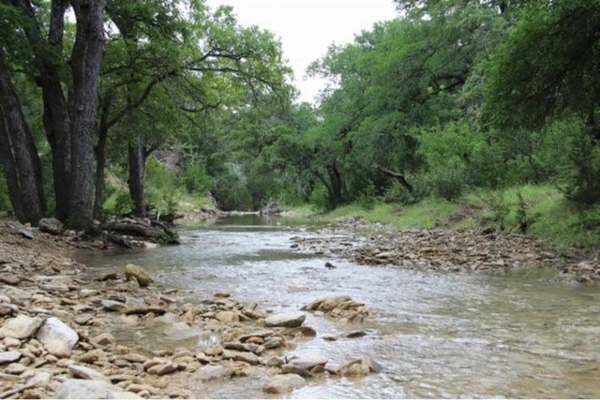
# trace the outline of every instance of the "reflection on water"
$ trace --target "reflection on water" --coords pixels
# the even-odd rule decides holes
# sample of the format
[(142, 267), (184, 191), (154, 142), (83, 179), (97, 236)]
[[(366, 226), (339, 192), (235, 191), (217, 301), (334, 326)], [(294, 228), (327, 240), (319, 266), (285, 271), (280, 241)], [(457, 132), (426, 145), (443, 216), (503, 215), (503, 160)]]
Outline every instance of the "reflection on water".
[[(228, 291), (241, 300), (258, 303), (262, 308), (277, 311), (294, 311), (317, 298), (334, 294), (347, 294), (371, 308), (376, 314), (363, 324), (342, 324), (309, 314), (305, 324), (317, 329), (318, 336), (301, 344), (287, 355), (323, 354), (336, 364), (358, 357), (372, 357), (382, 365), (383, 371), (360, 380), (332, 377), (309, 381), (309, 385), (285, 396), (295, 398), (514, 397), (559, 398), (600, 398), (600, 293), (597, 289), (567, 286), (551, 282), (552, 273), (520, 272), (504, 277), (449, 274), (404, 270), (393, 267), (374, 267), (360, 266), (342, 259), (333, 260), (294, 253), (289, 238), (299, 233), (285, 229), (277, 218), (266, 221), (255, 215), (218, 221), (212, 226), (182, 233), (182, 246), (146, 251), (83, 256), (79, 259), (94, 268), (119, 270), (128, 262), (138, 263), (151, 271), (159, 283), (189, 290), (190, 301), (198, 301), (218, 291)], [(220, 398), (263, 398), (260, 378), (235, 379), (226, 383), (207, 386), (198, 396)], [(368, 335), (359, 339), (342, 339), (332, 342), (321, 339), (325, 334), (340, 334), (362, 328)], [(330, 270), (323, 266), (329, 260), (338, 267)]]

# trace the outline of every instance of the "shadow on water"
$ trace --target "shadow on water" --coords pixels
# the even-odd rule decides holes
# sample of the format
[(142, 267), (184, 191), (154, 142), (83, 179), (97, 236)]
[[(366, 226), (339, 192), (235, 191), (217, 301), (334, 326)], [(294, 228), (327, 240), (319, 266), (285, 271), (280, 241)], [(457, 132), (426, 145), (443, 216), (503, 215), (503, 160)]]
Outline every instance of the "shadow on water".
[[(259, 304), (261, 308), (276, 311), (296, 311), (309, 302), (328, 295), (347, 294), (357, 301), (365, 303), (375, 314), (362, 324), (346, 324), (309, 314), (305, 323), (318, 331), (317, 337), (302, 343), (285, 355), (322, 354), (335, 364), (361, 357), (371, 357), (381, 364), (382, 371), (359, 380), (332, 377), (308, 381), (308, 385), (284, 397), (294, 398), (346, 398), (493, 397), (600, 398), (600, 386), (597, 382), (600, 371), (600, 293), (597, 289), (566, 286), (552, 282), (552, 274), (519, 271), (504, 277), (412, 271), (390, 266), (378, 267), (359, 266), (346, 260), (296, 253), (290, 246), (290, 237), (297, 235), (326, 238), (324, 234), (288, 229), (282, 220), (246, 215), (226, 218), (200, 229), (188, 230), (181, 232), (182, 246), (146, 251), (80, 256), (79, 260), (88, 264), (94, 270), (121, 270), (126, 263), (134, 262), (150, 270), (160, 284), (176, 287), (189, 294), (188, 301), (199, 301), (219, 291), (229, 291), (238, 299)], [(254, 378), (237, 378), (226, 383), (207, 386), (197, 396), (219, 398), (253, 398), (274, 397), (261, 392), (263, 380)], [(367, 335), (359, 339), (347, 339), (343, 334), (356, 329), (364, 330)], [(339, 340), (331, 342), (322, 339), (327, 334), (340, 335)], [(330, 270), (323, 266), (329, 260), (338, 267)]]

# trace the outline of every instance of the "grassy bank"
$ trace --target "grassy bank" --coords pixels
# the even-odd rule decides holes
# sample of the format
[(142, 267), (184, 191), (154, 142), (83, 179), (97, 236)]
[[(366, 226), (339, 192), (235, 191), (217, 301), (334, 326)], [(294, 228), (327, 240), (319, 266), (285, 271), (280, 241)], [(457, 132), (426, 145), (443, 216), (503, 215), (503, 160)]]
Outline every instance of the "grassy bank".
[(411, 206), (401, 206), (393, 204), (375, 203), (372, 208), (365, 209), (357, 205), (349, 205), (338, 208), (330, 213), (319, 215), (319, 219), (331, 221), (342, 217), (361, 216), (367, 221), (391, 224), (401, 230), (443, 228), (460, 230), (465, 229), (481, 229), (490, 228), (512, 232), (523, 232), (548, 242), (562, 252), (575, 252), (590, 255), (598, 251), (600, 247), (600, 207), (584, 212), (575, 210), (565, 199), (562, 193), (552, 186), (540, 186), (526, 185), (508, 189), (471, 192), (454, 202), (439, 199), (429, 198)]

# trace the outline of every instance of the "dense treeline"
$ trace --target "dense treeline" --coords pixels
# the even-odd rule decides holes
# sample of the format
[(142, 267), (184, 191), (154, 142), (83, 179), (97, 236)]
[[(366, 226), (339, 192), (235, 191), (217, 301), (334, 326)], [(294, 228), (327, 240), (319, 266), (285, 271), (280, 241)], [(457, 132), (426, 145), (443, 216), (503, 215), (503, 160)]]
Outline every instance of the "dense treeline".
[[(103, 218), (105, 209), (144, 216), (148, 203), (173, 210), (181, 206), (184, 194), (198, 198), (209, 194), (224, 209), (257, 209), (271, 202), (289, 205), (311, 203), (328, 210), (351, 201), (369, 205), (376, 199), (408, 205), (431, 195), (454, 201), (467, 190), (544, 183), (558, 186), (572, 204), (581, 209), (596, 209), (600, 199), (600, 128), (597, 115), (600, 96), (600, 2), (584, 0), (456, 0), (438, 1), (396, 0), (400, 17), (358, 34), (350, 45), (334, 46), (310, 67), (310, 73), (328, 78), (330, 85), (322, 91), (319, 107), (295, 103), (295, 93), (277, 41), (270, 32), (238, 26), (230, 8), (208, 11), (203, 2), (51, 1), (0, 1), (2, 44), (0, 48), (0, 142), (6, 186), (3, 207), (9, 198), (19, 220), (33, 222), (50, 212), (78, 227), (85, 227), (93, 216)], [(157, 159), (177, 158), (169, 170)], [(75, 18), (64, 18), (69, 5), (74, 11)]]

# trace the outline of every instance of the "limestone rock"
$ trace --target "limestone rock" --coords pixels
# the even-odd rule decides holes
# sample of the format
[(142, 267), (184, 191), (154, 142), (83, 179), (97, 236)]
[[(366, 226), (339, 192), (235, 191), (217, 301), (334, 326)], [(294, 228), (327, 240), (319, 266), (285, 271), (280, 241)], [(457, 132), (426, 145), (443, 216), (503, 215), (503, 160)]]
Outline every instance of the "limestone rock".
[(109, 346), (113, 345), (117, 343), (114, 336), (107, 332), (104, 332), (92, 339), (92, 343), (93, 342), (100, 345), (101, 346)]
[(291, 392), (295, 389), (306, 385), (306, 380), (300, 376), (295, 374), (285, 374), (281, 375), (276, 375), (271, 378), (268, 382), (264, 384), (263, 388), (263, 392), (267, 393), (278, 394), (287, 393)]
[(75, 379), (70, 379), (62, 383), (56, 390), (55, 398), (60, 399), (136, 399), (141, 397), (133, 393), (126, 392), (104, 381), (95, 381)]
[(71, 355), (73, 348), (80, 338), (77, 333), (59, 319), (50, 316), (37, 331), (36, 337), (50, 353), (58, 357), (67, 357)]
[(104, 299), (104, 300), (101, 301), (101, 304), (104, 310), (109, 311), (120, 311), (124, 310), (127, 306), (123, 303), (118, 301)]
[(232, 376), (232, 371), (224, 366), (218, 365), (205, 365), (195, 371), (193, 375), (193, 379), (196, 379), (202, 382), (217, 380), (228, 379)]
[(39, 318), (33, 318), (23, 314), (9, 320), (0, 328), (0, 338), (10, 337), (18, 339), (26, 339), (33, 335), (35, 332), (41, 325), (43, 321)]
[(324, 366), (328, 363), (328, 359), (322, 356), (309, 356), (303, 357), (295, 358), (289, 361), (289, 364), (297, 366), (301, 368), (309, 370), (318, 365)]
[(0, 365), (5, 364), (6, 364), (18, 361), (21, 357), (22, 355), (20, 352), (16, 351), (8, 351), (4, 352), (0, 352)]
[(141, 267), (137, 265), (133, 264), (127, 264), (124, 271), (125, 275), (125, 281), (129, 281), (131, 278), (135, 278), (139, 286), (146, 287), (151, 283), (155, 282), (146, 271)]
[(342, 366), (342, 372), (341, 370), (342, 375), (347, 376), (365, 376), (369, 374), (371, 370), (369, 361), (362, 359), (354, 360), (349, 362)]
[(286, 327), (291, 328), (301, 326), (307, 316), (303, 313), (297, 312), (292, 313), (288, 313), (276, 314), (268, 316), (265, 320), (265, 325), (271, 327)]
[(99, 381), (103, 381), (110, 382), (110, 379), (101, 373), (91, 368), (79, 365), (73, 363), (68, 365), (69, 370), (75, 377), (88, 380)]
[(245, 362), (252, 365), (256, 365), (260, 363), (259, 362), (258, 356), (253, 353), (241, 351), (229, 350), (225, 350), (223, 354), (223, 359), (230, 359), (236, 361), (240, 361)]

